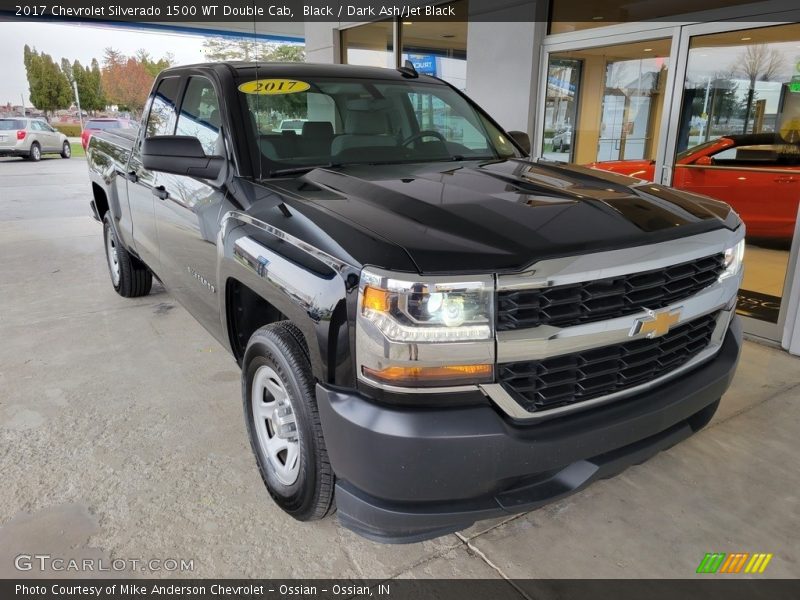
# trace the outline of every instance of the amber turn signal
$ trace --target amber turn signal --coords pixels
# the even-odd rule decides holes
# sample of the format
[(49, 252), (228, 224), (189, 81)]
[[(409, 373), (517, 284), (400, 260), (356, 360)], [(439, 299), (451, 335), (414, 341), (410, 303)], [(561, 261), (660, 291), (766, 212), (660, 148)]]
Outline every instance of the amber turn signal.
[(428, 367), (411, 367), (393, 366), (378, 370), (362, 366), (362, 371), (364, 375), (374, 380), (393, 385), (406, 385), (429, 386), (462, 383), (474, 383), (490, 381), (493, 375), (493, 366), (489, 364), (475, 364), (473, 365), (455, 365)]
[(363, 293), (362, 310), (373, 310), (379, 312), (388, 312), (390, 308), (390, 295), (388, 291), (377, 288), (366, 286)]

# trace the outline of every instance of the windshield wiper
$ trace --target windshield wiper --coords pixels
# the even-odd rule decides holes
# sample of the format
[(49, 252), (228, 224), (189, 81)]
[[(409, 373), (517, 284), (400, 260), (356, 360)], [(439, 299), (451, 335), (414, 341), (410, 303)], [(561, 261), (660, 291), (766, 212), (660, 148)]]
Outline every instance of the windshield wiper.
[(326, 163), (328, 164), (312, 165), (307, 165), (273, 170), (269, 172), (269, 177), (274, 177), (286, 175), (297, 174), (307, 172), (319, 168), (333, 168), (341, 166), (343, 165), (340, 163)]

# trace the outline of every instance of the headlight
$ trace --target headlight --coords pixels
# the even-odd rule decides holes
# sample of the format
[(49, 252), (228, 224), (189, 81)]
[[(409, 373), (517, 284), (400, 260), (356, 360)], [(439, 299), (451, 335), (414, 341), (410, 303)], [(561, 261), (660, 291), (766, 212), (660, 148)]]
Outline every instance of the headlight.
[(725, 250), (724, 255), (724, 269), (719, 278), (720, 281), (732, 276), (738, 275), (741, 270), (742, 266), (745, 249), (745, 241), (743, 238), (739, 243)]
[(364, 269), (361, 277), (358, 306), (357, 351), (360, 375), (363, 379), (398, 386), (445, 386), (457, 383), (474, 383), (492, 380), (494, 356), (494, 278), (490, 275), (455, 277), (421, 277)]

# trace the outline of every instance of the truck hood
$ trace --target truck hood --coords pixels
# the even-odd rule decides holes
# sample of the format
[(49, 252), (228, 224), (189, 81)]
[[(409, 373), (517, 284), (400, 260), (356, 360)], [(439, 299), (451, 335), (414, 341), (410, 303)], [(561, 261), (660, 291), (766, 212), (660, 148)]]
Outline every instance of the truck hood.
[[(262, 181), (302, 211), (302, 205), (309, 203), (403, 248), (421, 273), (468, 271), (500, 272), (521, 270), (537, 260), (655, 243), (726, 227), (733, 230), (740, 224), (737, 216), (726, 204), (704, 197), (610, 173), (562, 163), (510, 160), (479, 164), (475, 162), (348, 166), (334, 169), (316, 169), (299, 178)], [(372, 256), (358, 256), (360, 262), (391, 269)]]

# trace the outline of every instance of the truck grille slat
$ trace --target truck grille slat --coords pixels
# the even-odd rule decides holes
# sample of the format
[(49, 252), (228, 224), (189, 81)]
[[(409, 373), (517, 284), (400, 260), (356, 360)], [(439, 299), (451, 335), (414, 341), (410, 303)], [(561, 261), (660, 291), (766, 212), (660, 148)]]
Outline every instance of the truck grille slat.
[(724, 255), (720, 253), (715, 255), (660, 269), (598, 280), (539, 289), (501, 290), (498, 294), (497, 317), (497, 331), (504, 331), (548, 325), (559, 327), (568, 327), (591, 322), (611, 319), (635, 313), (645, 309), (658, 309), (693, 296), (716, 281), (724, 268)]
[(719, 313), (713, 313), (680, 325), (660, 338), (635, 340), (542, 360), (499, 364), (498, 380), (520, 406), (529, 412), (539, 412), (600, 397), (635, 386), (665, 375), (684, 364), (709, 346)]

